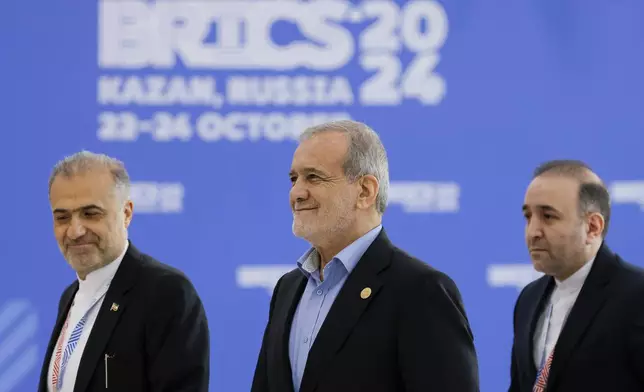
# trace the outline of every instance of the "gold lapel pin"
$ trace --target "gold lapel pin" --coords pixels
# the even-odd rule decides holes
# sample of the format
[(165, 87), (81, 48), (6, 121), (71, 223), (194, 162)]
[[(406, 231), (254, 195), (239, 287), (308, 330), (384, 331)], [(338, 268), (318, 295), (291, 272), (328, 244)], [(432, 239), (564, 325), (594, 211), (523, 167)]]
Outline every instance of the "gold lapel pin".
[(360, 296), (362, 299), (366, 299), (369, 298), (372, 292), (372, 291), (368, 286), (361, 291)]
[(117, 310), (118, 312), (119, 305), (117, 303), (113, 303), (111, 306), (110, 311), (116, 312)]

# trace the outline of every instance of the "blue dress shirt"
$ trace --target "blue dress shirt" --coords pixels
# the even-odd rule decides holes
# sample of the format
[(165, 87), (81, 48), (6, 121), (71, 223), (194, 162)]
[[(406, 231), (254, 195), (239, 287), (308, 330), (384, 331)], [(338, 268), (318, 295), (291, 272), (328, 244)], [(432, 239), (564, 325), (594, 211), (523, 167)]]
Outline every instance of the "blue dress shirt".
[(336, 255), (324, 268), (323, 281), (320, 280), (319, 255), (314, 248), (309, 249), (297, 262), (298, 267), (308, 280), (294, 316), (290, 333), (289, 352), (295, 392), (299, 392), (301, 382), (305, 368), (309, 351), (334, 301), (349, 275), (365, 252), (381, 231), (382, 226), (379, 225), (355, 241)]

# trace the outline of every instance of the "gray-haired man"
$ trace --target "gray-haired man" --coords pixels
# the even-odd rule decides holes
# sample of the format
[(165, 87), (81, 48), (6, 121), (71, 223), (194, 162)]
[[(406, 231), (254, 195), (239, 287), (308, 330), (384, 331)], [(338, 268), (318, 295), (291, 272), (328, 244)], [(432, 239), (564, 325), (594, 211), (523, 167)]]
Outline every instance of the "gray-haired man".
[(209, 330), (203, 305), (191, 282), (179, 271), (137, 250), (129, 240), (127, 230), (133, 215), (133, 204), (129, 197), (129, 177), (123, 163), (107, 156), (83, 151), (63, 160), (55, 166), (49, 182), (49, 196), (53, 217), (55, 237), (62, 253), (77, 275), (77, 279), (64, 290), (59, 303), (58, 315), (45, 355), (40, 378), (39, 392), (115, 390), (121, 392), (208, 391), (209, 375)]
[(274, 392), (407, 391), (475, 392), (479, 390), (478, 367), (473, 338), (458, 289), (449, 277), (397, 248), (388, 239), (380, 221), (387, 205), (388, 177), (388, 162), (385, 150), (376, 133), (364, 124), (352, 121), (339, 121), (321, 125), (305, 131), (294, 155), (290, 172), (291, 185), (290, 194), (294, 234), (313, 245), (299, 260), (295, 269), (278, 280), (271, 300), (269, 316), (251, 390), (255, 392)]

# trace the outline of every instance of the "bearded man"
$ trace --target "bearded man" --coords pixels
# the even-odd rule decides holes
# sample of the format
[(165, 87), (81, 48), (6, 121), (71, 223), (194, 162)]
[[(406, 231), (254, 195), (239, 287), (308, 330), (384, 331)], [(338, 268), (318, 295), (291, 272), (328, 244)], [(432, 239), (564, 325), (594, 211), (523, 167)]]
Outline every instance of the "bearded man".
[(386, 207), (389, 182), (387, 156), (378, 135), (364, 124), (352, 121), (338, 121), (317, 126), (305, 131), (294, 154), (290, 174), (290, 204), (292, 209), (294, 234), (310, 243), (311, 247), (298, 261), (294, 269), (280, 278), (273, 292), (268, 319), (252, 385), (251, 392), (341, 392), (358, 391), (381, 392), (475, 392), (479, 391), (478, 368), (473, 337), (457, 286), (447, 275), (399, 249), (389, 241), (381, 222)]
[(62, 254), (76, 274), (76, 279), (64, 291), (58, 304), (58, 314), (45, 355), (40, 377), (39, 392), (84, 392), (113, 390), (121, 392), (169, 392), (182, 391), (207, 392), (209, 381), (209, 329), (202, 301), (188, 278), (177, 269), (162, 263), (138, 250), (128, 238), (128, 227), (132, 221), (134, 205), (129, 197), (130, 179), (123, 163), (105, 155), (82, 151), (59, 162), (54, 168), (49, 181), (49, 196), (53, 217), (54, 233)]

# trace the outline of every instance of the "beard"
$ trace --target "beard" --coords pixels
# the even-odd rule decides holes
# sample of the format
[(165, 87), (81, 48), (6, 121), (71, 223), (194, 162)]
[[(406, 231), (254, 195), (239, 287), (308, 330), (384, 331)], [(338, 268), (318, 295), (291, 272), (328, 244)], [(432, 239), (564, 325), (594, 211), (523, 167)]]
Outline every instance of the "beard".
[(118, 233), (110, 232), (105, 235), (100, 237), (94, 233), (89, 233), (82, 238), (74, 240), (66, 239), (60, 247), (60, 249), (69, 265), (81, 276), (100, 268), (116, 259), (123, 250), (123, 245), (127, 238), (126, 233)]
[(103, 251), (98, 244), (86, 244), (88, 245), (83, 245), (79, 248), (68, 246), (64, 251), (64, 255), (67, 261), (74, 270), (78, 272), (83, 272), (95, 269), (103, 264), (105, 256)]
[(317, 242), (324, 241), (340, 234), (347, 232), (355, 220), (355, 208), (349, 200), (345, 199), (335, 199), (339, 202), (327, 208), (318, 208), (314, 210), (294, 212), (293, 217), (292, 229), (293, 233), (297, 237), (302, 238), (310, 242)]

